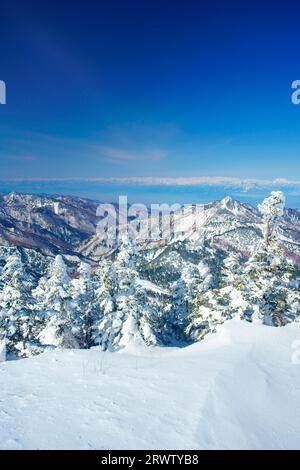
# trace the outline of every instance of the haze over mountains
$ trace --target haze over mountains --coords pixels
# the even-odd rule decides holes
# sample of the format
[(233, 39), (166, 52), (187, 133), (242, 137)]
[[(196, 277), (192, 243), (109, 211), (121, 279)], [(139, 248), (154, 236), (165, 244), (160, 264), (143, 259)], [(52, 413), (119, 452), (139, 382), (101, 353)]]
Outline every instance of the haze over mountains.
[(13, 179), (1, 180), (0, 189), (0, 194), (4, 195), (13, 192), (24, 194), (46, 195), (58, 194), (64, 196), (72, 195), (83, 198), (105, 202), (116, 202), (119, 195), (127, 195), (130, 203), (143, 203), (149, 205), (153, 203), (171, 203), (189, 204), (208, 203), (212, 201), (219, 200), (229, 195), (240, 202), (256, 205), (269, 195), (271, 191), (279, 190), (285, 193), (287, 207), (294, 208), (299, 208), (300, 182), (296, 180), (280, 179), (267, 179), (263, 180), (257, 179), (226, 177), (204, 177), (190, 178), (157, 178), (153, 177), (137, 178), (60, 178)]

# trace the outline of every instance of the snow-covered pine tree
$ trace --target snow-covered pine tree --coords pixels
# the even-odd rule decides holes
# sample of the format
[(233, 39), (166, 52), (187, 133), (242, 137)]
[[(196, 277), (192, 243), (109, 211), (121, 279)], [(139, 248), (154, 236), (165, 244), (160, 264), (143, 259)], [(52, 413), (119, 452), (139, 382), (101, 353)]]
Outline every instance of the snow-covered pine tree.
[(198, 293), (195, 299), (194, 304), (194, 308), (192, 313), (189, 317), (189, 322), (185, 330), (185, 335), (193, 341), (197, 341), (203, 338), (207, 333), (215, 330), (215, 324), (221, 323), (222, 317), (222, 311), (219, 304), (218, 299), (215, 291), (209, 290), (203, 293)]
[(72, 324), (72, 331), (80, 348), (87, 349), (95, 345), (95, 341), (94, 332), (96, 325), (100, 318), (101, 314), (100, 307), (96, 293), (97, 293), (97, 276), (92, 277), (92, 270), (90, 265), (84, 262), (81, 262), (78, 269), (79, 274), (79, 278), (72, 281), (72, 299), (73, 297), (71, 318)]
[(221, 281), (217, 290), (215, 290), (216, 297), (220, 303), (219, 308), (224, 310), (223, 319), (230, 318), (238, 314), (242, 318), (249, 319), (252, 315), (252, 307), (246, 299), (245, 290), (247, 287), (247, 280), (243, 276), (244, 268), (245, 264), (238, 252), (231, 251), (223, 262), (223, 267), (221, 275)]
[[(186, 341), (185, 330), (188, 323), (188, 319), (189, 301), (187, 291), (188, 290), (182, 276), (178, 280), (173, 283), (171, 287), (171, 293), (169, 301), (163, 310), (160, 316), (160, 324), (158, 329), (159, 337), (164, 344), (170, 344), (170, 345)], [(186, 281), (188, 276), (186, 272)]]
[(264, 243), (267, 247), (270, 241), (274, 228), (276, 231), (276, 223), (278, 220), (278, 218), (282, 216), (284, 212), (285, 202), (285, 197), (283, 192), (279, 191), (272, 191), (270, 196), (264, 199), (264, 201), (257, 207), (263, 216), (264, 226)]
[(94, 324), (93, 333), (93, 341), (104, 350), (114, 350), (117, 346), (120, 340), (123, 314), (117, 310), (116, 299), (117, 284), (115, 268), (111, 260), (104, 259), (99, 261), (99, 266), (96, 273), (96, 277), (98, 280), (98, 287), (95, 293), (96, 301), (99, 308), (99, 317)]
[(136, 248), (134, 241), (130, 238), (127, 233), (120, 236), (120, 244), (119, 251), (117, 256), (115, 265), (118, 285), (118, 290), (122, 292), (126, 292), (130, 291), (133, 283), (138, 276), (135, 264)]
[(68, 348), (79, 347), (74, 334), (72, 326), (72, 313), (71, 280), (68, 274), (65, 263), (61, 255), (57, 255), (50, 266), (49, 274), (40, 278), (37, 288), (33, 291), (33, 295), (36, 301), (36, 307), (43, 316), (48, 317), (47, 323), (40, 336), (41, 340), (44, 344)]
[(189, 294), (188, 301), (188, 316), (184, 331), (186, 337), (190, 340), (195, 341), (203, 338), (206, 333), (214, 329), (213, 325), (219, 316), (219, 312), (214, 312), (216, 301), (211, 287), (214, 285), (214, 278), (211, 272), (211, 270), (205, 259), (201, 258), (197, 267), (197, 273), (193, 275), (192, 289)]
[(281, 326), (293, 320), (298, 320), (300, 312), (300, 299), (298, 285), (295, 274), (296, 270), (294, 264), (287, 257), (279, 243), (277, 238), (274, 234), (271, 239), (268, 240), (268, 244), (263, 243), (253, 254), (246, 264), (245, 271), (243, 275), (243, 288), (244, 296), (252, 306), (253, 314), (260, 319), (266, 324), (277, 326)]
[(117, 299), (118, 309), (124, 314), (124, 320), (122, 325), (121, 336), (119, 343), (120, 346), (127, 346), (133, 344), (145, 344), (149, 346), (157, 344), (157, 340), (152, 328), (155, 323), (154, 321), (155, 313), (154, 309), (149, 306), (147, 302), (147, 295), (142, 286), (136, 285), (134, 280), (131, 285), (130, 289), (126, 292), (119, 292)]
[(201, 290), (213, 289), (219, 287), (223, 266), (223, 254), (217, 249), (213, 245), (213, 238), (211, 239), (205, 239), (199, 252), (200, 258), (198, 265), (198, 269), (200, 274), (200, 280), (202, 284)]
[(201, 258), (197, 266), (190, 264), (183, 269), (181, 276), (172, 286), (171, 295), (168, 303), (164, 309), (163, 314), (161, 319), (162, 325), (160, 329), (163, 340), (163, 342), (169, 343), (190, 341), (192, 338), (191, 332), (195, 320), (198, 328), (199, 318), (199, 313), (198, 309), (200, 300), (211, 287), (213, 283), (213, 277), (209, 267), (203, 259)]
[(263, 213), (264, 229), (264, 239), (254, 250), (251, 256), (245, 265), (241, 273), (232, 280), (231, 284), (237, 294), (235, 298), (239, 297), (239, 308), (238, 313), (244, 318), (250, 321), (261, 319), (265, 324), (279, 326), (299, 317), (299, 294), (295, 268), (292, 261), (288, 259), (280, 243), (278, 227), (279, 219), (284, 210), (284, 196), (282, 192), (272, 192), (270, 196), (265, 199), (258, 209)]
[(242, 271), (243, 264), (241, 258), (241, 257), (238, 252), (232, 251), (231, 251), (228, 256), (224, 259), (223, 266), (223, 268), (221, 276), (221, 281), (223, 286), (227, 286), (231, 285), (233, 286), (236, 282)]
[(143, 290), (142, 286), (137, 286), (138, 274), (135, 264), (136, 251), (136, 247), (133, 241), (128, 234), (123, 234), (119, 251), (116, 262), (116, 266), (118, 289), (118, 293), (116, 299), (117, 307), (122, 316), (122, 326), (119, 346), (126, 346), (133, 343), (145, 343), (149, 345), (156, 343), (156, 338), (152, 330), (149, 320), (149, 311), (151, 310), (146, 300), (146, 294)]
[(160, 319), (161, 321), (161, 325), (159, 329), (163, 343), (170, 344), (181, 343), (187, 341), (185, 330), (189, 323), (189, 319), (194, 309), (194, 302), (196, 295), (196, 293), (202, 280), (200, 272), (204, 265), (201, 264), (197, 265), (188, 264), (182, 271), (180, 278), (171, 285), (171, 293), (168, 304), (164, 308)]
[(97, 326), (98, 334), (98, 342), (103, 349), (114, 350), (128, 345), (132, 343), (139, 343), (154, 344), (156, 340), (150, 324), (150, 319), (152, 310), (147, 303), (146, 299), (146, 295), (142, 287), (137, 285), (138, 275), (135, 265), (135, 256), (136, 252), (134, 242), (126, 234), (122, 236), (119, 252), (113, 265), (107, 261), (101, 263), (98, 271), (101, 279), (101, 286), (97, 294), (104, 315)]
[(35, 284), (33, 278), (25, 269), (20, 255), (18, 252), (8, 257), (7, 261), (2, 270), (1, 277), (2, 288), (0, 294), (0, 341), (6, 342), (6, 350), (8, 354), (13, 354), (17, 356), (24, 357), (33, 354), (38, 347), (35, 343), (36, 338), (35, 336), (37, 325), (35, 325), (36, 320), (35, 316), (32, 312), (32, 299), (31, 292)]

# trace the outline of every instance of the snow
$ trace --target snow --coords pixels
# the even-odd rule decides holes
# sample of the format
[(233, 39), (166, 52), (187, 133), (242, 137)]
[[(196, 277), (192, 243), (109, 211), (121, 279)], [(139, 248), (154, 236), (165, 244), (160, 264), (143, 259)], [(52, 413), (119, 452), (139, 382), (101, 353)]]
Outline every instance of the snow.
[(186, 348), (140, 348), (120, 353), (101, 352), (97, 347), (90, 350), (53, 350), (35, 357), (0, 364), (0, 449), (7, 449), (192, 449), (300, 449), (300, 392), (299, 355), (300, 324), (290, 324), (280, 329), (233, 319), (218, 327), (218, 332), (207, 336), (204, 340)]
[(135, 284), (138, 286), (140, 286), (146, 290), (155, 292), (160, 294), (169, 295), (169, 291), (158, 286), (150, 281), (141, 279), (137, 279)]

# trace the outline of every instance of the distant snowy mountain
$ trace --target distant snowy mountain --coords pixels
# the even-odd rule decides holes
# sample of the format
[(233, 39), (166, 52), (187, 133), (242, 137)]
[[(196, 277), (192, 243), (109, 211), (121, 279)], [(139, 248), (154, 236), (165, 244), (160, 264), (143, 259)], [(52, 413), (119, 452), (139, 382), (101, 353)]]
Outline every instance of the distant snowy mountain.
[[(262, 238), (263, 219), (258, 209), (248, 204), (244, 204), (227, 197), (222, 200), (203, 205), (197, 220), (197, 228), (194, 227), (194, 206), (187, 206), (183, 214), (176, 215), (177, 219), (176, 227), (177, 231), (172, 232), (166, 237), (160, 233), (160, 228), (164, 223), (164, 215), (161, 219), (153, 215), (149, 222), (149, 226), (158, 228), (152, 230), (159, 235), (156, 239), (148, 240), (146, 236), (142, 237), (145, 241), (139, 242), (139, 249), (146, 259), (155, 262), (159, 256), (160, 263), (165, 256), (172, 265), (184, 262), (201, 250), (205, 241), (211, 242), (216, 249), (227, 252), (233, 249), (240, 252), (243, 256), (248, 257), (253, 248)], [(286, 209), (280, 224), (280, 232), (282, 243), (287, 251), (296, 261), (300, 261), (300, 211), (293, 209)], [(84, 240), (79, 249), (82, 255), (96, 261), (102, 254), (108, 252), (96, 233), (91, 238)], [(111, 253), (117, 247), (114, 237), (107, 242), (112, 246)]]
[[(0, 246), (17, 246), (34, 249), (44, 254), (53, 256), (59, 253), (75, 258), (79, 257), (97, 261), (107, 249), (103, 250), (103, 245), (96, 233), (96, 226), (99, 219), (96, 215), (97, 202), (72, 196), (50, 196), (24, 195), (13, 193), (0, 197)], [(197, 230), (194, 231), (193, 206), (188, 206), (183, 215), (177, 216), (177, 231), (166, 237), (161, 234), (159, 226), (162, 222), (155, 215), (150, 222), (153, 227), (157, 226), (156, 232), (159, 236), (154, 240), (146, 240), (138, 246), (146, 261), (154, 264), (159, 256), (160, 262), (166, 255), (170, 262), (172, 258), (180, 265), (184, 261), (191, 259), (202, 247), (204, 242), (210, 240), (215, 248), (227, 252), (233, 248), (248, 256), (254, 244), (262, 238), (262, 216), (256, 208), (248, 204), (244, 204), (227, 197), (222, 200), (203, 205), (203, 209), (197, 221)], [(300, 211), (296, 209), (286, 209), (280, 224), (280, 231), (282, 243), (290, 254), (298, 261), (300, 260)], [(111, 253), (117, 247), (115, 239), (111, 239)]]
[(0, 245), (5, 246), (18, 246), (35, 249), (46, 255), (54, 255), (61, 252), (68, 255), (77, 255), (82, 242), (92, 236), (95, 232), (97, 202), (87, 200), (76, 197), (66, 196), (52, 196), (23, 195), (14, 193), (3, 196), (0, 196)]

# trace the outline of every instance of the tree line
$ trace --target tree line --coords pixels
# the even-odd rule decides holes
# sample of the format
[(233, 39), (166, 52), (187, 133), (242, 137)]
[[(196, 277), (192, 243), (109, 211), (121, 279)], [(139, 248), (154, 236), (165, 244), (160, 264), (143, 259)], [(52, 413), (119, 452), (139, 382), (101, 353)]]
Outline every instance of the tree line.
[(115, 351), (132, 343), (150, 346), (161, 345), (183, 345), (200, 340), (208, 333), (216, 331), (218, 325), (235, 316), (248, 321), (260, 321), (271, 326), (282, 326), (299, 318), (299, 294), (296, 265), (286, 255), (281, 245), (276, 223), (283, 213), (284, 197), (281, 192), (273, 192), (259, 207), (264, 216), (264, 237), (260, 245), (256, 246), (246, 263), (234, 250), (223, 260), (221, 270), (213, 269), (218, 260), (210, 259), (214, 254), (212, 250), (203, 251), (203, 256), (198, 264), (187, 263), (178, 280), (171, 286), (168, 295), (161, 296), (142, 281), (136, 267), (136, 248), (134, 242), (125, 234), (122, 239), (118, 253), (114, 260), (100, 260), (95, 273), (89, 264), (81, 262), (78, 268), (79, 278), (72, 279), (62, 256), (58, 255), (52, 262), (47, 273), (36, 280), (27, 270), (18, 252), (9, 257), (0, 272), (0, 341), (8, 357), (26, 357), (37, 354), (49, 348), (90, 348), (98, 345), (104, 350)]

